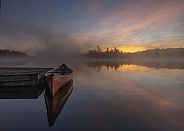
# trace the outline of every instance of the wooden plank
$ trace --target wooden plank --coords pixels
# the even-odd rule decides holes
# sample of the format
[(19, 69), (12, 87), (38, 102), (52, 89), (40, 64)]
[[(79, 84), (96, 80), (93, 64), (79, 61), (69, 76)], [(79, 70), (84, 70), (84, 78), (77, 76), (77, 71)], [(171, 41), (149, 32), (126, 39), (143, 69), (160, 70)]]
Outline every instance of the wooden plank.
[(21, 75), (22, 74), (18, 75), (14, 75), (4, 76), (0, 76), (0, 80), (1, 82), (4, 81), (2, 82), (15, 81), (20, 81), (33, 80), (37, 80), (38, 78), (38, 74), (25, 74)]
[(4, 82), (0, 82), (0, 87), (3, 86), (25, 86), (23, 85), (28, 86), (33, 86), (37, 84), (39, 82), (36, 80), (32, 80), (30, 81), (12, 81)]
[(14, 75), (27, 74), (34, 74), (45, 73), (50, 70), (54, 68), (0, 68), (0, 76)]
[(26, 92), (24, 93), (29, 92), (34, 92), (39, 90), (45, 87), (46, 85), (46, 83), (39, 82), (39, 83), (33, 86), (25, 85), (23, 85), (19, 86), (21, 85), (17, 86), (0, 86), (0, 92), (3, 93), (14, 93), (19, 92), (19, 93), (23, 92), (21, 93)]
[(17, 81), (32, 80), (37, 80), (43, 78), (45, 74), (48, 70), (53, 69), (51, 68), (0, 68), (0, 82), (2, 81), (6, 82), (4, 81)]
[(19, 81), (23, 81), (34, 80), (38, 80), (44, 77), (45, 73), (44, 71), (44, 73), (30, 74), (26, 74), (12, 75), (8, 75), (0, 76), (0, 82), (4, 82)]

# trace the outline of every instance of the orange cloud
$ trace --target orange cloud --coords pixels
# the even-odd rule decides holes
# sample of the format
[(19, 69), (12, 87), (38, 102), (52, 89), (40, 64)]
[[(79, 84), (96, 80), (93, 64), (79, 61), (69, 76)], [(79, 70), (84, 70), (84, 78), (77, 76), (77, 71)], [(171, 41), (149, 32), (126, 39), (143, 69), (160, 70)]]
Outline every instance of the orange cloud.
[[(183, 17), (184, 2), (180, 1), (155, 1), (155, 2), (148, 0), (143, 1), (139, 1), (125, 7), (125, 6), (120, 5), (115, 8), (107, 10), (107, 12), (93, 27), (89, 29), (90, 31), (89, 36), (95, 34), (96, 34), (97, 38), (102, 40), (101, 44), (107, 46), (121, 46), (125, 48), (125, 50), (130, 52), (137, 51), (145, 49), (150, 49), (151, 45), (155, 48), (164, 47), (181, 47), (174, 38), (178, 39), (182, 38), (184, 34), (178, 33), (181, 29), (182, 26), (184, 26), (183, 21), (178, 20)], [(171, 42), (174, 42), (173, 45), (171, 45)], [(138, 44), (141, 47), (137, 47)]]

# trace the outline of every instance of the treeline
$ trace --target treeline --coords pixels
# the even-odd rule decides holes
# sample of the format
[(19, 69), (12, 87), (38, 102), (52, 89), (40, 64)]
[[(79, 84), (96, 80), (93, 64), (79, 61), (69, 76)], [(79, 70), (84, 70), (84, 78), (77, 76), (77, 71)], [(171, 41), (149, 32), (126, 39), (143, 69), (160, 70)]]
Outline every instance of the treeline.
[(108, 48), (104, 51), (103, 52), (99, 46), (96, 48), (98, 49), (88, 50), (87, 53), (84, 53), (84, 56), (88, 58), (103, 59), (114, 59), (131, 58), (184, 58), (184, 48), (175, 48), (159, 49), (160, 48), (148, 50), (136, 52), (134, 53), (125, 52), (121, 51), (115, 47), (114, 49), (109, 50)]
[(97, 48), (97, 49), (90, 50), (89, 49), (87, 53), (84, 53), (84, 56), (91, 58), (123, 58), (124, 57), (123, 53), (124, 54), (123, 52), (118, 50), (116, 47), (113, 49), (109, 50), (109, 48), (106, 49), (106, 51), (102, 51), (99, 45)]
[(25, 52), (21, 52), (7, 49), (0, 49), (0, 57), (6, 56), (10, 57), (14, 56), (13, 57), (15, 56), (16, 57), (24, 56), (28, 56)]
[(162, 49), (156, 48), (158, 49), (147, 50), (133, 53), (129, 56), (134, 57), (142, 57), (147, 58), (145, 57), (152, 58), (184, 58), (184, 48), (172, 48)]

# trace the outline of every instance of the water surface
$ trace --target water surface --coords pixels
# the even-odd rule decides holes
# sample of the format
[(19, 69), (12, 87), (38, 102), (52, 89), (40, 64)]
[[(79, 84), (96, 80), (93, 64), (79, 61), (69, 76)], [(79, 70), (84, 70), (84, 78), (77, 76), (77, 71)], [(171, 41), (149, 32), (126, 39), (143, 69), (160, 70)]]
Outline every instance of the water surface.
[[(81, 130), (147, 130), (184, 130), (184, 74), (184, 70), (182, 61), (179, 65), (175, 62), (173, 66), (161, 63), (157, 62), (140, 62), (110, 61), (92, 61), (70, 62), (70, 60), (64, 60), (52, 62), (44, 61), (29, 61), (28, 63), (14, 66), (18, 67), (55, 67), (64, 62), (71, 68), (74, 70), (74, 87), (72, 92), (60, 114), (52, 127), (49, 127), (47, 112), (44, 95), (44, 91), (37, 99), (1, 99), (0, 102), (0, 121), (1, 123), (0, 130)], [(3, 65), (4, 68), (7, 65)]]

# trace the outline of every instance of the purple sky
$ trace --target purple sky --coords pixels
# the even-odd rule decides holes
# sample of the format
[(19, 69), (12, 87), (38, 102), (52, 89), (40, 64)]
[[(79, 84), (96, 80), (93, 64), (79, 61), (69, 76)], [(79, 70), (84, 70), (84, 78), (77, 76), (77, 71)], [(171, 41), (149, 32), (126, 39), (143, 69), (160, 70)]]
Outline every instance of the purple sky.
[(99, 45), (103, 48), (109, 47), (110, 48), (117, 47), (123, 51), (136, 51), (155, 48), (184, 47), (184, 0), (53, 0), (2, 0), (2, 6), (0, 20), (0, 48), (8, 48), (14, 50), (25, 51), (33, 55), (47, 55), (49, 51), (50, 56), (68, 54), (69, 50), (74, 55), (89, 49), (94, 48)]

